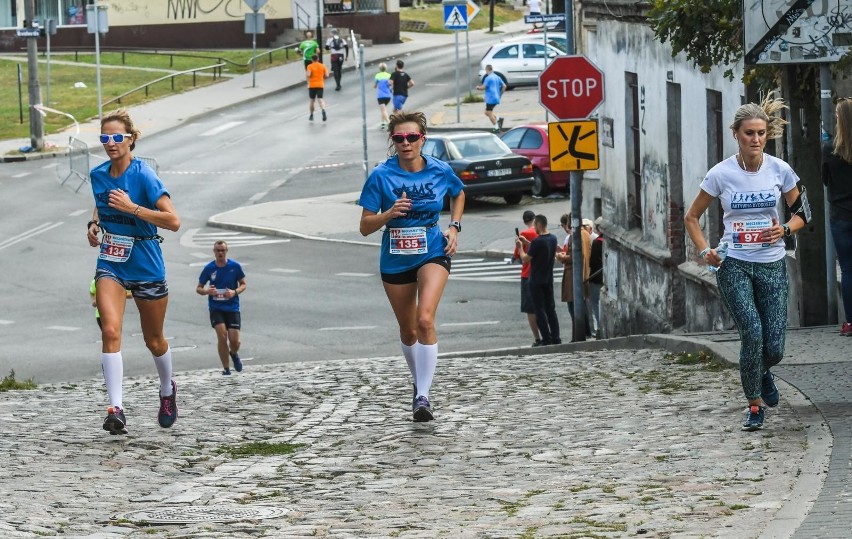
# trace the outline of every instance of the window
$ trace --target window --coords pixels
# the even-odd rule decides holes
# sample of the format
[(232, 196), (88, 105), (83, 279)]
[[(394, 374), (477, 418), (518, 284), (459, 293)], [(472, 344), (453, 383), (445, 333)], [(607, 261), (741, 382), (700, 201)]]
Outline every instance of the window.
[(544, 45), (540, 44), (523, 44), (523, 54), (525, 58), (545, 58), (545, 49)]
[(440, 141), (436, 141), (432, 139), (427, 139), (424, 145), (422, 153), (436, 158), (442, 160), (446, 161), (447, 159), (444, 143)]
[[(85, 24), (86, 0), (35, 0), (35, 17), (43, 26), (48, 18), (55, 20), (57, 25), (62, 25)], [(6, 0), (0, 0), (1, 3)]]
[(498, 51), (494, 54), (493, 58), (502, 58), (517, 59), (519, 56), (519, 47), (515, 45), (506, 47)]
[(13, 28), (18, 26), (17, 15), (16, 8), (17, 10), (17, 0), (0, 0), (0, 27)]
[(509, 148), (513, 149), (520, 148), (521, 140), (528, 129), (522, 128), (517, 128), (519, 129), (514, 129), (505, 134), (501, 139)]
[(543, 138), (539, 131), (532, 129), (527, 129), (526, 134), (521, 142), (520, 149), (537, 149), (541, 146), (543, 142)]
[[(708, 170), (723, 160), (723, 144), (722, 139), (724, 131), (722, 113), (722, 92), (707, 89), (706, 93), (707, 137), (707, 166)], [(716, 246), (724, 234), (723, 212), (720, 203), (716, 199), (708, 209), (707, 230), (710, 246)]]
[(641, 133), (638, 74), (630, 72), (625, 72), (625, 115), (626, 127), (625, 131), (626, 169), (629, 217), (627, 224), (629, 228), (641, 228), (642, 224), (641, 165), (640, 137)]

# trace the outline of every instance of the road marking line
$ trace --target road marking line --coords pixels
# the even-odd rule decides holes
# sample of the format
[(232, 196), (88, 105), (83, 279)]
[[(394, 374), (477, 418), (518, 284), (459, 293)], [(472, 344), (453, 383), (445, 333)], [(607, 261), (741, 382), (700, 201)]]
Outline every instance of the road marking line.
[(80, 209), (82, 210), (77, 210), (69, 214), (69, 217), (75, 217), (83, 214), (91, 210), (84, 209)]
[(378, 326), (351, 326), (349, 327), (330, 327), (320, 328), (319, 331), (342, 331), (359, 330), (363, 330), (374, 329)]
[(207, 131), (199, 135), (202, 136), (207, 137), (216, 135), (223, 132), (231, 129), (245, 123), (245, 121), (233, 121), (222, 124)]
[(41, 167), (43, 169), (45, 169), (54, 168), (58, 166), (58, 163), (54, 163), (56, 162), (49, 164), (48, 164)]
[(267, 195), (268, 191), (266, 192), (260, 192), (253, 195), (247, 200), (250, 202), (255, 202), (261, 199)]
[(472, 322), (450, 323), (443, 323), (439, 325), (442, 327), (453, 327), (470, 326), (493, 325), (500, 324), (500, 321), (483, 321), (481, 322)]
[(222, 232), (198, 232), (193, 235), (199, 237), (213, 237), (226, 236), (231, 237), (239, 235), (243, 233), (241, 232), (220, 231)]
[(24, 172), (11, 176), (11, 178), (20, 178), (25, 177), (31, 174), (30, 172)]
[(297, 269), (279, 268), (273, 268), (269, 270), (270, 272), (289, 273), (298, 273), (302, 271)]
[(4, 249), (22, 241), (29, 239), (37, 235), (52, 229), (63, 224), (63, 222), (53, 223), (47, 223), (43, 223), (35, 228), (6, 240), (0, 243), (0, 250)]
[(63, 331), (78, 331), (83, 328), (78, 327), (64, 326), (49, 326), (44, 329)]
[(4, 320), (0, 319), (0, 325), (8, 325), (13, 324), (16, 322), (9, 320)]
[(340, 272), (342, 273), (337, 273), (334, 275), (339, 276), (364, 277), (371, 277), (375, 275), (375, 274), (370, 273), (366, 273), (344, 272)]

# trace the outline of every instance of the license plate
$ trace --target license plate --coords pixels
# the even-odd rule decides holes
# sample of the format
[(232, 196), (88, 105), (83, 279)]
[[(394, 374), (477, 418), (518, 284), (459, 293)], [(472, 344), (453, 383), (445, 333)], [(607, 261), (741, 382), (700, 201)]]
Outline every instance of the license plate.
[(490, 177), (504, 176), (511, 174), (512, 169), (508, 168), (502, 168), (500, 169), (496, 169), (488, 170), (486, 174)]

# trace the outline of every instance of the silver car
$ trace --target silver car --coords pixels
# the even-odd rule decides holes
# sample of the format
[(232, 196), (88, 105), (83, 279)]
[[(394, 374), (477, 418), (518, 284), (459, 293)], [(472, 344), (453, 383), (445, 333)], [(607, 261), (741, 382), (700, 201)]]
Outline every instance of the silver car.
[(545, 67), (545, 59), (549, 63), (552, 59), (565, 53), (557, 47), (551, 44), (545, 44), (542, 39), (533, 38), (528, 40), (519, 41), (503, 42), (492, 45), (481, 60), (479, 74), (481, 78), (485, 76), (485, 68), (488, 64), (492, 65), (494, 73), (501, 77), (508, 87), (524, 85), (537, 85), (539, 76)]

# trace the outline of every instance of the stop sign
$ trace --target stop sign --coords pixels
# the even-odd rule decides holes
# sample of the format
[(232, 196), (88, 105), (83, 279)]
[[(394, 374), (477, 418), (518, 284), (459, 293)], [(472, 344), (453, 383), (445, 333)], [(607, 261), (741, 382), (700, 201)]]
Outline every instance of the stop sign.
[(603, 72), (585, 56), (558, 56), (542, 71), (539, 77), (539, 92), (540, 104), (558, 119), (563, 120), (584, 119), (594, 112), (604, 100)]

